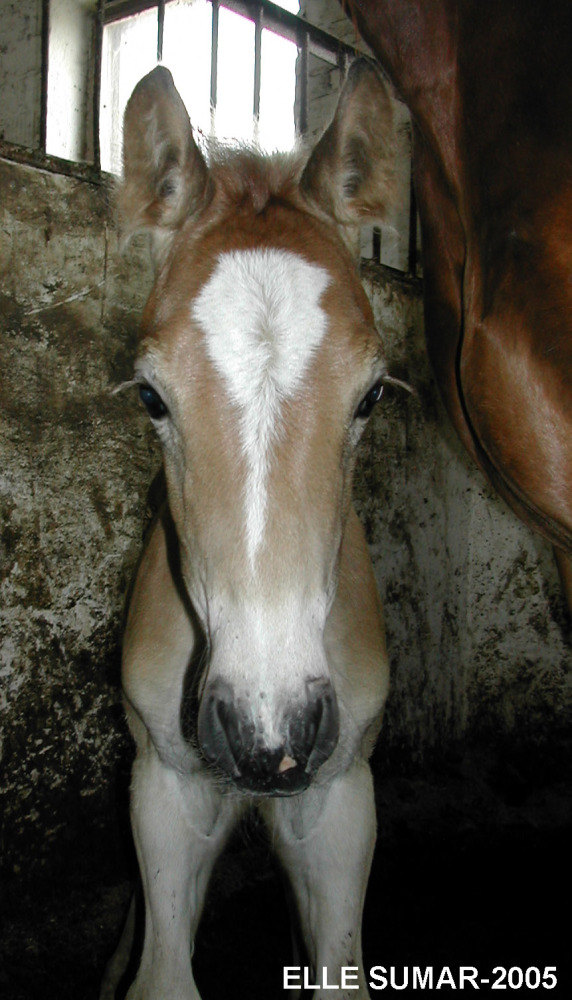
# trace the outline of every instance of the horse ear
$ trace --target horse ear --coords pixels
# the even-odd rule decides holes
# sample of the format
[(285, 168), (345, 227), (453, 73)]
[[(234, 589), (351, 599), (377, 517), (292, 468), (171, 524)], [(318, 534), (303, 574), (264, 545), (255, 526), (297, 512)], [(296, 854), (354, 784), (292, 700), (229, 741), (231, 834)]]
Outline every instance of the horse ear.
[(302, 193), (342, 226), (358, 226), (363, 220), (383, 217), (394, 197), (394, 135), (393, 116), (389, 94), (380, 71), (373, 62), (364, 57), (352, 62), (342, 89), (334, 119), (315, 147), (305, 168), (301, 180)]
[(128, 102), (125, 113), (123, 151), (124, 176), (118, 197), (118, 205), (121, 219), (127, 235), (150, 228), (158, 236), (165, 237), (172, 234), (188, 216), (202, 209), (209, 199), (210, 185), (207, 165), (193, 138), (189, 117), (169, 71), (159, 65), (137, 84)]

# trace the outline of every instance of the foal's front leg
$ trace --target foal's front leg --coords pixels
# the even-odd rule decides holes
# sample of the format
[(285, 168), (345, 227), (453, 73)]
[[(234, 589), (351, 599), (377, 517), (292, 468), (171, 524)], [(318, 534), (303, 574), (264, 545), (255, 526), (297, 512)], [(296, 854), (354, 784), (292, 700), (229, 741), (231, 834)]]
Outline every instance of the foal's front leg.
[[(363, 966), (361, 942), (362, 913), (376, 835), (375, 808), (371, 772), (366, 762), (358, 761), (345, 773), (337, 777), (327, 789), (313, 788), (294, 798), (273, 800), (265, 806), (264, 813), (272, 832), (274, 845), (291, 881), (298, 907), (302, 931), (312, 966), (313, 982), (318, 985), (312, 1000), (365, 1000), (369, 997)], [(341, 989), (343, 967), (358, 967), (358, 973), (347, 972), (349, 989)]]
[(192, 947), (213, 865), (240, 810), (236, 801), (221, 795), (206, 772), (200, 771), (184, 776), (163, 765), (151, 745), (140, 752), (134, 765), (131, 808), (133, 833), (139, 861), (145, 898), (145, 931), (143, 951), (139, 971), (127, 995), (127, 1000), (200, 1000), (191, 967)]

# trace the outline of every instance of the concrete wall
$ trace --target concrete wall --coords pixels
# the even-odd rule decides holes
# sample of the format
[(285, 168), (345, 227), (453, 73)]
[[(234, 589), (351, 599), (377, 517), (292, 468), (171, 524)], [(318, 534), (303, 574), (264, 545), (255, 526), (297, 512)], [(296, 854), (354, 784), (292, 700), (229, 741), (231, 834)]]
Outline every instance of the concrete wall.
[[(0, 408), (1, 611), (0, 617), (3, 861), (11, 871), (51, 865), (67, 843), (100, 844), (115, 834), (112, 801), (116, 771), (126, 769), (129, 753), (119, 705), (118, 666), (121, 615), (125, 589), (140, 548), (147, 507), (147, 491), (160, 459), (146, 418), (130, 394), (111, 396), (111, 388), (130, 376), (137, 320), (151, 281), (146, 249), (134, 247), (122, 258), (109, 214), (105, 189), (4, 161), (0, 163)], [(459, 740), (498, 737), (522, 742), (548, 734), (557, 742), (563, 714), (566, 669), (570, 669), (570, 651), (565, 642), (565, 620), (550, 552), (492, 495), (455, 440), (437, 395), (424, 352), (420, 288), (387, 278), (370, 266), (365, 276), (393, 371), (414, 383), (419, 397), (388, 389), (363, 443), (356, 488), (386, 609), (392, 683), (382, 755), (412, 761)]]
[(0, 138), (36, 149), (40, 144), (41, 62), (42, 0), (2, 0), (1, 10), (0, 65)]

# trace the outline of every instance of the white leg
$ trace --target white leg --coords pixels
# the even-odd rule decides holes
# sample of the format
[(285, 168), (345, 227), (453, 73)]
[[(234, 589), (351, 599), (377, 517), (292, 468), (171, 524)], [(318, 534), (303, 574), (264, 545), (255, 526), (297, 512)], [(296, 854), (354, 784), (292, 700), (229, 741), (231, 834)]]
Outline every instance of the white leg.
[(200, 1000), (191, 969), (192, 946), (213, 865), (240, 811), (240, 802), (220, 795), (206, 771), (183, 777), (162, 764), (154, 751), (150, 749), (138, 756), (134, 766), (131, 807), (133, 832), (141, 871), (145, 900), (145, 933), (143, 950), (139, 971), (127, 995), (129, 1000)]
[(113, 955), (107, 964), (105, 969), (99, 996), (99, 1000), (115, 1000), (116, 989), (126, 971), (129, 964), (135, 936), (136, 914), (136, 894), (134, 893), (131, 899), (129, 910), (119, 943)]
[[(290, 877), (298, 906), (302, 929), (313, 970), (314, 1000), (368, 1000), (368, 993), (363, 966), (361, 942), (361, 920), (376, 834), (375, 809), (371, 773), (367, 764), (359, 760), (344, 774), (337, 777), (327, 789), (311, 788), (301, 795), (290, 799), (276, 799), (265, 805), (263, 811), (271, 829), (275, 848)], [(347, 990), (343, 988), (342, 967), (358, 967), (358, 974), (347, 973)]]

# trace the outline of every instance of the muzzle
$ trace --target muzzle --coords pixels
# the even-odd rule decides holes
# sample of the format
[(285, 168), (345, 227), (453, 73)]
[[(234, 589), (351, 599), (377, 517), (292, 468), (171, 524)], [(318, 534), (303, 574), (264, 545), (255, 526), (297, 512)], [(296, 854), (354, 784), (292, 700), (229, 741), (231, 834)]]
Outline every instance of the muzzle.
[(321, 678), (306, 682), (305, 700), (288, 708), (283, 714), (278, 731), (284, 734), (279, 746), (268, 746), (247, 702), (236, 697), (231, 686), (220, 679), (214, 680), (204, 691), (198, 715), (198, 738), (202, 754), (207, 763), (223, 776), (230, 779), (237, 788), (251, 794), (278, 796), (298, 794), (309, 786), (317, 770), (329, 757), (336, 746), (339, 734), (339, 712), (335, 693), (329, 679)]

